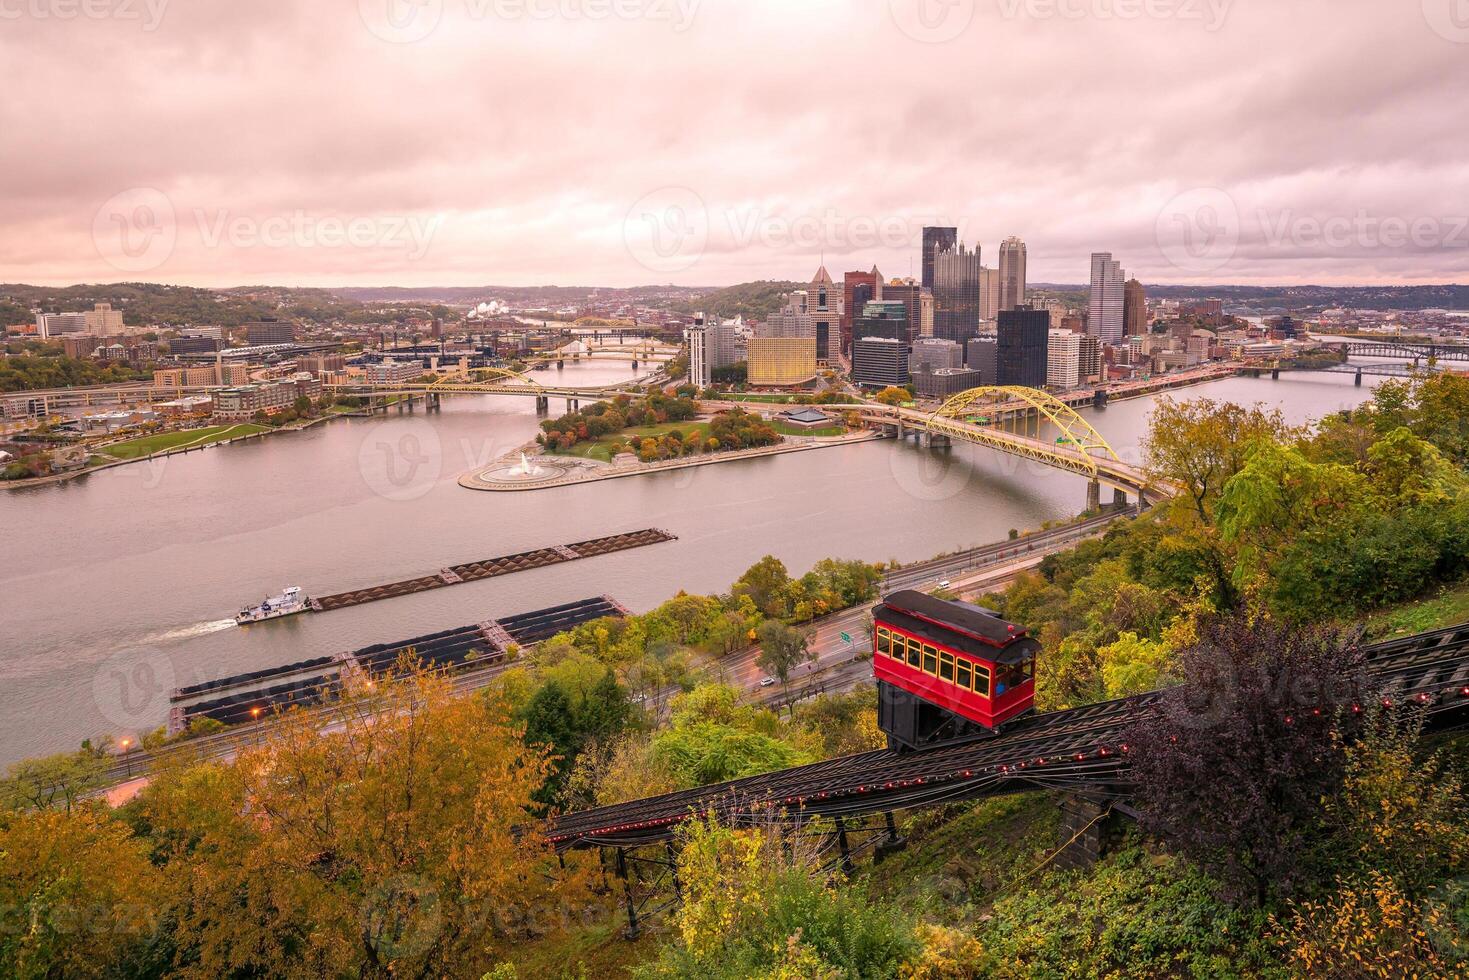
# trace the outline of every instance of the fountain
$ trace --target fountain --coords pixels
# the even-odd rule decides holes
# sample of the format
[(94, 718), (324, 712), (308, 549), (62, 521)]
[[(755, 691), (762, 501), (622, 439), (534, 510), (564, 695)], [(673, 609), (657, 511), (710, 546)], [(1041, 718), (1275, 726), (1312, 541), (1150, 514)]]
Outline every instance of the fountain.
[(539, 467), (531, 463), (523, 450), (520, 454), (520, 462), (519, 466), (511, 470), (510, 474), (514, 476), (520, 476), (533, 477), (539, 475), (541, 471)]
[(576, 466), (570, 461), (553, 460), (539, 455), (534, 460), (524, 451), (519, 451), (518, 462), (513, 462), (513, 457), (478, 473), (477, 478), (484, 483), (501, 484), (508, 486), (536, 484), (563, 476), (573, 471)]

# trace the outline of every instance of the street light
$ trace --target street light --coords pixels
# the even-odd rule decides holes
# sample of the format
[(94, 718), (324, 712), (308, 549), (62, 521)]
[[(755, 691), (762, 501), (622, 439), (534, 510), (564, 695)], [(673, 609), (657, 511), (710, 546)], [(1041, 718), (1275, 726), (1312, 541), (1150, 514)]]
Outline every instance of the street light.
[(128, 738), (123, 738), (120, 744), (123, 751), (123, 755), (125, 762), (125, 777), (130, 778), (130, 748), (132, 744), (132, 740)]

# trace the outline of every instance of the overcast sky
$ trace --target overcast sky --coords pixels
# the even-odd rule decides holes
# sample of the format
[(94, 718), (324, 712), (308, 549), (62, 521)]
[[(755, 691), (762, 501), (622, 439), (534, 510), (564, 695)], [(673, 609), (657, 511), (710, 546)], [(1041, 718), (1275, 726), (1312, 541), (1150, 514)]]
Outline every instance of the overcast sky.
[(1014, 233), (1028, 242), (1031, 281), (1085, 281), (1090, 251), (1109, 250), (1145, 282), (1336, 283), (1469, 282), (1469, 0), (301, 0), (0, 0), (0, 280), (50, 284), (134, 280), (206, 285), (728, 284), (757, 278), (808, 278), (823, 259), (833, 275), (876, 264), (889, 277), (915, 271), (921, 225), (951, 223), (994, 264), (1001, 239)]

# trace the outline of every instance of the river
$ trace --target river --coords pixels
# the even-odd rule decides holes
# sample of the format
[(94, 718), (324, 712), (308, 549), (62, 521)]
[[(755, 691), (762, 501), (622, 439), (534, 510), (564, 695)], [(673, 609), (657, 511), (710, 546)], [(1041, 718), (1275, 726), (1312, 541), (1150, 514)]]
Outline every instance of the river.
[[(1082, 479), (970, 445), (943, 452), (890, 442), (797, 453), (528, 493), (482, 493), (458, 487), (456, 477), (534, 436), (533, 400), (504, 396), (445, 398), (443, 410), (334, 421), (303, 430), (94, 473), (72, 481), (0, 494), (0, 763), (73, 747), (85, 736), (134, 736), (165, 722), (170, 690), (183, 684), (416, 635), (604, 593), (640, 611), (681, 590), (719, 591), (767, 552), (799, 574), (821, 557), (912, 560), (1005, 537), (1008, 531), (1074, 515), (1086, 502)], [(669, 543), (327, 613), (302, 615), (241, 630), (231, 622), (233, 611), (291, 584), (322, 594), (428, 573), (446, 565), (646, 527), (664, 527), (680, 537)], [(1278, 405), (1296, 422), (1354, 405), (1370, 394), (1347, 375), (1293, 375), (1281, 379), (1227, 379), (1174, 394)], [(1123, 457), (1136, 460), (1152, 399), (1137, 399), (1087, 414)], [(627, 378), (628, 366), (602, 362), (566, 366), (559, 383), (581, 386)]]

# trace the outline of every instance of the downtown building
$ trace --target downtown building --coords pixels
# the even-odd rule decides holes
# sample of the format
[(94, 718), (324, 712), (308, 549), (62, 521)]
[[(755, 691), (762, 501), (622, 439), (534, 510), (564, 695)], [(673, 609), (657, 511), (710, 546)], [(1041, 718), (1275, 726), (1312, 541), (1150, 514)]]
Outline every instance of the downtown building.
[(1001, 306), (1001, 286), (1000, 273), (996, 270), (981, 266), (980, 273), (980, 318), (982, 322), (995, 322)]
[(251, 418), (261, 411), (270, 416), (293, 406), (297, 399), (304, 396), (313, 400), (320, 398), (323, 389), (321, 381), (303, 372), (282, 380), (222, 389), (213, 394), (213, 416), (222, 419), (237, 420)]
[(956, 342), (932, 337), (921, 337), (911, 343), (910, 372), (916, 375), (924, 369), (934, 370), (958, 368), (963, 366), (964, 348)]
[(685, 331), (685, 339), (689, 349), (689, 382), (700, 389), (708, 388), (712, 382), (712, 368), (709, 357), (707, 329), (704, 322), (704, 314), (698, 313), (693, 323)]
[(1056, 329), (1048, 329), (1046, 384), (1051, 387), (1066, 390), (1078, 387), (1081, 379), (1081, 335), (1066, 330)]
[(924, 226), (922, 230), (921, 275), (921, 285), (932, 290), (935, 285), (935, 258), (938, 252), (952, 250), (958, 245), (957, 228), (944, 226)]
[(978, 384), (989, 385), (998, 385), (998, 335), (994, 332), (983, 332), (976, 337), (969, 340), (965, 346), (966, 352), (966, 366), (979, 374)]
[(785, 387), (806, 384), (816, 377), (818, 371), (815, 340), (811, 337), (757, 337), (750, 338), (747, 347), (747, 380), (752, 386)]
[(996, 384), (1007, 386), (1020, 386), (1040, 389), (1046, 385), (1048, 369), (1049, 313), (1045, 310), (1024, 307), (1013, 310), (1004, 310), (999, 313), (996, 355)]
[(842, 313), (840, 324), (842, 353), (850, 354), (855, 318), (868, 302), (882, 298), (882, 276), (875, 265), (870, 272), (851, 271), (844, 274)]
[(1013, 309), (1026, 304), (1026, 262), (1027, 256), (1025, 243), (1017, 237), (1011, 236), (1001, 243), (999, 251), (998, 274), (998, 309)]
[(852, 381), (864, 387), (905, 386), (910, 380), (909, 363), (911, 348), (908, 342), (909, 319), (905, 304), (894, 299), (868, 302), (854, 324), (852, 356)]
[(1134, 278), (1127, 281), (1124, 286), (1123, 303), (1124, 336), (1137, 336), (1147, 333), (1149, 328), (1146, 304), (1146, 292), (1140, 281)]
[(1087, 331), (1105, 344), (1115, 344), (1121, 341), (1124, 335), (1125, 275), (1119, 263), (1107, 252), (1092, 253), (1087, 327)]
[(981, 266), (979, 248), (969, 252), (961, 243), (949, 250), (935, 252), (933, 275), (934, 319), (933, 336), (954, 341), (962, 344), (978, 333), (981, 319)]

